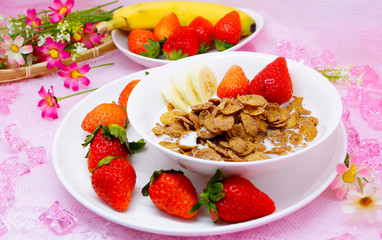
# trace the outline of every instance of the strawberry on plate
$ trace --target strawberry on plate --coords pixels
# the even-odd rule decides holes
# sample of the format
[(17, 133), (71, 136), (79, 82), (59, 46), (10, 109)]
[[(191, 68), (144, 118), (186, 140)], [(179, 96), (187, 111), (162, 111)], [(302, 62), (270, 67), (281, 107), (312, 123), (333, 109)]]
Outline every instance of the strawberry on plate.
[(123, 108), (115, 103), (103, 103), (98, 105), (88, 113), (86, 115), (83, 120), (81, 124), (82, 129), (90, 133), (94, 132), (100, 125), (104, 125), (117, 124), (121, 126), (121, 127), (125, 127), (127, 123), (127, 115)]
[(223, 173), (218, 169), (215, 174), (207, 184), (207, 186), (203, 193), (199, 195), (203, 198), (192, 208), (191, 212), (197, 210), (204, 204), (207, 208), (207, 212), (215, 223), (220, 219), (226, 222), (235, 223), (247, 221), (263, 217), (272, 214), (275, 210), (275, 205), (272, 199), (266, 194), (254, 186), (254, 184), (247, 179), (242, 177), (233, 175), (233, 176), (224, 177)]
[(160, 54), (160, 45), (155, 34), (149, 30), (135, 29), (129, 33), (128, 39), (128, 43), (129, 49), (133, 53), (148, 57), (155, 58)]
[(231, 11), (221, 18), (214, 26), (211, 32), (211, 35), (214, 41), (216, 47), (219, 51), (223, 51), (229, 48), (238, 43), (241, 38), (241, 27), (240, 16), (237, 11)]
[(105, 201), (114, 209), (118, 211), (125, 211), (129, 206), (134, 188), (136, 183), (136, 173), (133, 167), (130, 162), (123, 158), (107, 157), (100, 161), (100, 164), (92, 171), (91, 180), (92, 186), (94, 190), (99, 197)]
[(131, 80), (133, 81), (129, 82), (121, 92), (119, 96), (118, 103), (120, 106), (126, 110), (128, 100), (130, 95), (132, 91), (135, 87), (140, 81), (141, 80)]
[(164, 57), (169, 60), (177, 60), (184, 57), (196, 55), (199, 49), (199, 42), (197, 34), (195, 30), (189, 27), (185, 26), (178, 26), (174, 31), (172, 35), (166, 40), (162, 48)]
[(211, 37), (211, 33), (213, 26), (213, 24), (207, 19), (200, 16), (196, 17), (196, 19), (195, 17), (189, 25), (190, 28), (195, 29), (198, 36), (199, 42), (200, 42), (199, 53), (203, 53), (210, 49), (213, 42)]
[(244, 95), (248, 94), (249, 90), (249, 86), (250, 82), (245, 75), (244, 71), (243, 70), (240, 66), (236, 65), (232, 65), (225, 74), (221, 82), (218, 86), (217, 91), (217, 96), (222, 99), (223, 98), (235, 98), (239, 95)]
[(158, 40), (161, 41), (167, 39), (171, 36), (173, 32), (176, 27), (180, 26), (180, 24), (179, 20), (177, 16), (174, 12), (169, 12), (169, 13), (163, 16), (155, 26), (154, 29), (154, 33)]
[(250, 83), (250, 93), (260, 95), (264, 97), (268, 102), (281, 104), (286, 102), (290, 100), (292, 96), (293, 92), (293, 87), (291, 78), (287, 67), (287, 63), (285, 57), (278, 57), (264, 68), (254, 77)]
[(172, 215), (178, 216), (184, 218), (190, 218), (194, 217), (198, 213), (195, 210), (191, 215), (190, 211), (192, 207), (197, 203), (197, 193), (195, 188), (190, 180), (181, 171), (169, 170), (161, 170), (159, 171), (155, 171), (151, 177), (149, 183), (145, 185), (142, 191), (143, 196), (149, 196), (154, 204), (160, 209)]
[(85, 147), (89, 144), (89, 150), (87, 155), (88, 159), (88, 170), (93, 171), (97, 166), (100, 161), (104, 158), (110, 156), (117, 157), (128, 158), (129, 152), (127, 145), (126, 130), (122, 127), (116, 124), (112, 124), (107, 126), (100, 125), (92, 134), (87, 137), (82, 145)]

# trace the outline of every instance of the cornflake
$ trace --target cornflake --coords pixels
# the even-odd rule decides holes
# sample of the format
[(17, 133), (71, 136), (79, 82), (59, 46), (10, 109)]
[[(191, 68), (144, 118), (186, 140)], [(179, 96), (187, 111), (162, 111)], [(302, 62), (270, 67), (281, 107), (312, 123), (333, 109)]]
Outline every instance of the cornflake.
[(310, 116), (311, 112), (302, 106), (303, 97), (293, 97), (289, 104), (285, 107), (272, 103), (267, 102), (265, 98), (259, 95), (243, 95), (234, 99), (226, 98), (220, 99), (212, 98), (206, 103), (191, 106), (191, 112), (184, 113), (175, 109), (170, 103), (167, 107), (168, 111), (162, 114), (158, 123), (152, 128), (152, 132), (162, 140), (158, 143), (164, 147), (185, 155), (208, 160), (233, 162), (254, 161), (262, 160), (291, 153), (305, 147), (316, 138), (318, 133), (317, 126), (319, 122), (317, 118)]

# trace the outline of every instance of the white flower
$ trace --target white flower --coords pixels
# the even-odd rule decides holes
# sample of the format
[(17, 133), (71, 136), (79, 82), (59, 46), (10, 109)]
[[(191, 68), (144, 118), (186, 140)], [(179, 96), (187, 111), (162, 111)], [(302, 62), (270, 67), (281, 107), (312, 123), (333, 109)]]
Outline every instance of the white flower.
[(344, 213), (353, 213), (351, 220), (355, 222), (361, 219), (365, 215), (369, 223), (373, 223), (376, 219), (377, 215), (377, 210), (382, 210), (382, 192), (376, 190), (372, 184), (365, 184), (363, 188), (363, 192), (361, 193), (355, 190), (349, 191), (347, 195), (347, 199), (341, 207)]
[(5, 55), (8, 56), (8, 61), (11, 65), (16, 63), (20, 65), (21, 65), (25, 64), (25, 60), (21, 54), (27, 54), (32, 52), (33, 51), (33, 47), (31, 45), (27, 45), (23, 46), (24, 38), (20, 36), (17, 36), (15, 40), (11, 40), (13, 39), (8, 35), (3, 37), (3, 39), (4, 43), (2, 45), (5, 52)]

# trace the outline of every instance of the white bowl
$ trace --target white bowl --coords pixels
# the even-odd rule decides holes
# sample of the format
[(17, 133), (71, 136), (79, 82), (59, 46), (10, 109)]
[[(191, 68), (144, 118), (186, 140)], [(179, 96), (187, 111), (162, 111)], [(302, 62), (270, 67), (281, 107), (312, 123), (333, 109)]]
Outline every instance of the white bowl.
[(306, 108), (312, 111), (312, 115), (318, 118), (318, 134), (315, 140), (306, 147), (293, 153), (287, 155), (260, 161), (246, 162), (220, 162), (195, 158), (183, 155), (162, 147), (158, 143), (159, 139), (153, 134), (151, 130), (159, 120), (161, 115), (167, 111), (167, 103), (161, 94), (161, 87), (166, 81), (170, 81), (174, 71), (180, 71), (188, 67), (193, 61), (197, 60), (210, 66), (213, 70), (219, 82), (231, 65), (236, 64), (242, 67), (246, 75), (250, 80), (262, 69), (276, 58), (275, 56), (257, 53), (243, 52), (225, 52), (198, 56), (194, 58), (186, 58), (161, 67), (151, 73), (138, 84), (130, 96), (127, 108), (127, 112), (130, 123), (140, 136), (163, 153), (170, 159), (178, 163), (183, 167), (191, 171), (202, 174), (211, 175), (219, 168), (226, 174), (239, 174), (248, 177), (253, 177), (278, 170), (290, 164), (299, 160), (309, 161), (314, 156), (322, 154), (325, 150), (325, 142), (333, 133), (340, 123), (342, 111), (342, 104), (338, 92), (330, 82), (318, 72), (302, 64), (287, 59), (288, 68), (293, 82), (293, 94), (304, 98), (303, 103)]
[[(131, 52), (128, 46), (128, 32), (120, 30), (112, 30), (112, 38), (115, 44), (120, 51), (129, 58), (134, 61), (148, 68), (160, 66), (169, 63), (174, 61), (164, 59), (163, 57), (157, 58), (157, 59), (145, 57)], [(234, 51), (242, 47), (250, 41), (259, 33), (263, 26), (264, 22), (262, 16), (254, 11), (247, 9), (238, 8), (251, 16), (256, 22), (256, 31), (250, 35), (240, 40), (238, 44), (222, 52)], [(213, 53), (219, 51), (216, 49), (210, 49), (206, 54)]]

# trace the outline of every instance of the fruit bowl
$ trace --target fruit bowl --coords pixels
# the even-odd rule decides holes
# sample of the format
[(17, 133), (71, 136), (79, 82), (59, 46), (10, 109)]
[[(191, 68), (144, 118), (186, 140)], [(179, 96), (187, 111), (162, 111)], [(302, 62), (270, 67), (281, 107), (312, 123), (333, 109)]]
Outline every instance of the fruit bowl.
[[(121, 30), (112, 30), (112, 38), (114, 43), (121, 52), (130, 59), (148, 68), (160, 66), (169, 63), (174, 61), (164, 59), (162, 55), (157, 59), (146, 57), (133, 53), (129, 50), (128, 43), (128, 32)], [(222, 52), (234, 51), (242, 47), (254, 38), (261, 30), (264, 24), (262, 16), (256, 12), (249, 9), (237, 8), (249, 14), (256, 22), (256, 31), (250, 35), (240, 40), (239, 43), (228, 49)], [(211, 53), (218, 52), (218, 50), (213, 48), (207, 51), (207, 54)]]
[(161, 93), (161, 87), (169, 81), (176, 70), (181, 71), (189, 66), (196, 60), (210, 66), (215, 74), (219, 83), (230, 66), (234, 64), (241, 66), (247, 76), (250, 80), (268, 64), (274, 60), (276, 56), (257, 53), (243, 52), (227, 52), (225, 53), (214, 53), (183, 59), (161, 67), (151, 73), (142, 81), (136, 87), (130, 96), (127, 108), (127, 112), (131, 126), (136, 130), (138, 134), (167, 157), (190, 171), (206, 175), (212, 175), (217, 169), (221, 169), (225, 174), (239, 174), (246, 177), (255, 177), (281, 169), (299, 160), (310, 161), (314, 156), (321, 155), (327, 147), (326, 141), (334, 132), (341, 120), (342, 106), (340, 96), (332, 84), (324, 77), (314, 70), (302, 64), (287, 59), (288, 68), (293, 82), (293, 95), (303, 97), (303, 106), (312, 111), (312, 115), (319, 119), (317, 127), (318, 133), (316, 138), (305, 147), (295, 152), (265, 160), (244, 162), (231, 162), (207, 160), (186, 156), (165, 148), (158, 144), (158, 138), (151, 130), (159, 120), (161, 115), (167, 111), (167, 103)]

